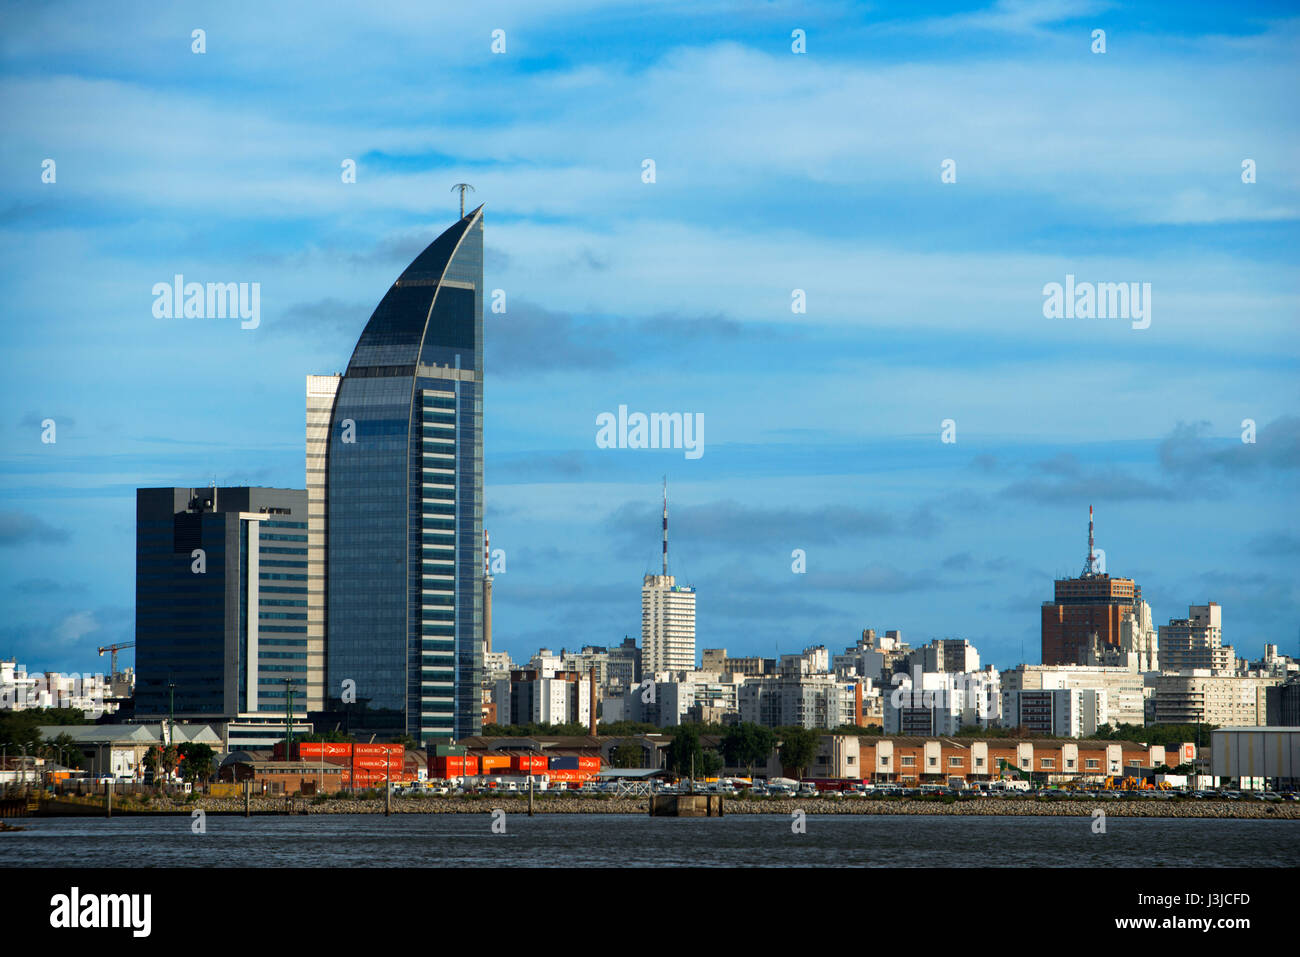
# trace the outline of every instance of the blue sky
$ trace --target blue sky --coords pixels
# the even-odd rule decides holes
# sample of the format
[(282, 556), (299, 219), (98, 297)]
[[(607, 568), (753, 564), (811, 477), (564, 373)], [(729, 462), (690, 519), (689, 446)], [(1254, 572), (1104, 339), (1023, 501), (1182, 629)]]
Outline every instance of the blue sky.
[[(370, 313), (403, 266), (457, 216), (452, 184), (467, 180), (486, 209), (486, 286), (507, 291), (507, 314), (487, 316), (486, 523), (508, 566), (495, 582), (495, 645), (525, 659), (537, 648), (615, 643), (640, 631), (640, 576), (659, 565), (658, 483), (667, 475), (672, 499), (672, 571), (698, 588), (698, 646), (761, 654), (853, 643), (863, 627), (901, 629), (908, 640), (966, 636), (996, 665), (1038, 660), (1038, 604), (1085, 561), (1087, 506), (1095, 505), (1109, 572), (1136, 578), (1160, 623), (1208, 600), (1224, 604), (1225, 639), (1253, 658), (1268, 641), (1300, 654), (1298, 254), (1300, 17), (1286, 4), (951, 3), (947, 4), (666, 3), (572, 2), (540, 4), (246, 4), (5, 4), (0, 47), (0, 270), (8, 308), (0, 329), (0, 651), (36, 668), (96, 669), (95, 646), (133, 637), (134, 488), (206, 483), (303, 487), (304, 375), (342, 370)], [(262, 323), (153, 317), (151, 287), (179, 272), (192, 281), (260, 282)], [(595, 417), (618, 409), (703, 413), (706, 454), (597, 448)], [(1082, 281), (1151, 283), (1152, 322), (1043, 318), (1043, 286), (1070, 273)], [(807, 574), (791, 573), (792, 550), (806, 550)], [(43, 419), (57, 421), (57, 443), (40, 442)], [(357, 182), (340, 182), (343, 160), (357, 161)], [(956, 443), (940, 442), (942, 420), (956, 421)], [(807, 313), (791, 313), (793, 289), (805, 290)], [(56, 182), (41, 182), (43, 159), (56, 160)], [(192, 30), (206, 31), (206, 53), (192, 53)], [(793, 30), (805, 30), (807, 53), (791, 52)], [(1256, 422), (1256, 443), (1241, 442), (1243, 419)], [(506, 53), (491, 53), (494, 29), (505, 30)]]

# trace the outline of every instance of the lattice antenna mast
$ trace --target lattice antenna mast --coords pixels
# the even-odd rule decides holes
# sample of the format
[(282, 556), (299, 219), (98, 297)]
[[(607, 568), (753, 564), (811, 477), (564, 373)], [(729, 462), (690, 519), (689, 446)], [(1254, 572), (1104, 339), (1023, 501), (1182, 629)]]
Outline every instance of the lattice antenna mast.
[(1090, 504), (1089, 514), (1088, 554), (1082, 577), (1090, 577), (1096, 574), (1096, 568), (1094, 530), (1094, 521), (1093, 508)]

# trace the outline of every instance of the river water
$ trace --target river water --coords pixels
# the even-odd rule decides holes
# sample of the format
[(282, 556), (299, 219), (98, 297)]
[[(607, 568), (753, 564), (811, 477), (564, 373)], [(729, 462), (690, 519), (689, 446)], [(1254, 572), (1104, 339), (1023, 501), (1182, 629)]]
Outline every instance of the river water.
[(507, 813), (495, 826), (489, 814), (312, 815), (244, 817), (209, 815), (197, 835), (190, 817), (32, 818), (14, 820), (26, 831), (0, 834), (0, 867), (393, 867), (398, 866), (737, 867), (844, 866), (867, 867), (991, 866), (1092, 867), (1295, 867), (1300, 865), (1300, 821), (1108, 818), (1105, 833), (1094, 833), (1091, 817), (807, 815), (804, 834), (792, 832), (792, 819), (776, 815), (750, 815), (708, 819), (651, 818), (643, 815), (541, 814)]

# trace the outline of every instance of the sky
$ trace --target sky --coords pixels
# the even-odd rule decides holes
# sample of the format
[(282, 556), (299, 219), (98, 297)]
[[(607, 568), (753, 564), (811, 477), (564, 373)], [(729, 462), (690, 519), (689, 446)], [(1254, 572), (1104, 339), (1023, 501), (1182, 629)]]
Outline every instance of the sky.
[[(1286, 3), (1124, 4), (1070, 0), (931, 3), (552, 2), (255, 4), (235, 1), (160, 8), (148, 3), (0, 4), (0, 277), (6, 300), (0, 341), (0, 653), (38, 670), (104, 670), (97, 646), (134, 638), (134, 489), (211, 484), (304, 488), (304, 376), (342, 371), (371, 312), (407, 263), (459, 215), (454, 183), (472, 183), (468, 204), (484, 203), (487, 289), (504, 291), (505, 312), (486, 314), (485, 525), (505, 561), (494, 582), (494, 647), (515, 657), (639, 637), (641, 576), (659, 568), (661, 482), (669, 483), (671, 573), (697, 588), (697, 647), (771, 656), (822, 643), (839, 652), (868, 628), (899, 630), (913, 646), (938, 637), (967, 637), (997, 667), (1039, 661), (1039, 609), (1056, 579), (1083, 570), (1091, 504), (1108, 572), (1137, 580), (1158, 624), (1211, 600), (1223, 604), (1224, 642), (1257, 659), (1267, 641), (1300, 655), (1300, 348), (1298, 298), (1300, 15)], [(179, 274), (188, 281), (259, 283), (261, 321), (155, 317), (153, 286)], [(619, 409), (703, 416), (703, 453), (598, 446), (597, 417)], [(1146, 318), (1048, 318), (1046, 287), (1076, 283), (1137, 283)]]

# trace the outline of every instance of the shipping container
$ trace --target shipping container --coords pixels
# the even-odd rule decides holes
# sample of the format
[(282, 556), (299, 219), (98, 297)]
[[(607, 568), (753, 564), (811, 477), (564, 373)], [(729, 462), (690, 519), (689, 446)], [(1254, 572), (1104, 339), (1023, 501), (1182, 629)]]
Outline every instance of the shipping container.
[(549, 766), (551, 770), (578, 770), (580, 767), (578, 756), (551, 756), (549, 760)]
[(600, 756), (580, 756), (578, 759), (580, 769), (599, 771), (603, 765)]

